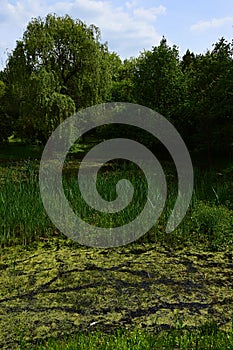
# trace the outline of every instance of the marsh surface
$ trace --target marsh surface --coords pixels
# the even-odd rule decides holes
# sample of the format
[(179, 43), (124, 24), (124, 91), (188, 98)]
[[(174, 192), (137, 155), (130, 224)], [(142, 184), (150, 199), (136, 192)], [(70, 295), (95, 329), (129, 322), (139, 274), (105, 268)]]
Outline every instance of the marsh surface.
[(44, 243), (37, 243), (33, 249), (18, 247), (2, 249), (0, 264), (0, 348), (15, 349), (23, 337), (27, 341), (35, 342), (39, 339), (66, 334), (73, 334), (79, 330), (88, 331), (99, 329), (105, 332), (111, 331), (121, 326), (134, 327), (145, 327), (149, 330), (159, 330), (175, 326), (178, 322), (190, 326), (198, 326), (209, 320), (216, 320), (223, 329), (231, 327), (233, 303), (233, 280), (232, 271), (233, 265), (231, 252), (221, 252), (211, 253), (192, 248), (186, 248), (178, 250), (169, 250), (162, 246), (151, 244), (136, 244), (114, 249), (97, 249), (79, 246), (67, 241), (49, 240)]

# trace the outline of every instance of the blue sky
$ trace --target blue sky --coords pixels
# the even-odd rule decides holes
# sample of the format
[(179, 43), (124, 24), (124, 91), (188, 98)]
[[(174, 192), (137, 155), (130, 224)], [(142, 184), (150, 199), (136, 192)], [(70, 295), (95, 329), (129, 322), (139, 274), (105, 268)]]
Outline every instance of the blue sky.
[(207, 49), (211, 49), (213, 43), (223, 36), (230, 42), (233, 37), (233, 0), (198, 0), (194, 1), (182, 0), (97, 0), (0, 0), (0, 70), (5, 64), (7, 54), (13, 50), (16, 44), (16, 40), (21, 38), (28, 22), (34, 17), (44, 17), (49, 13), (55, 13), (59, 15), (69, 14), (72, 18), (78, 18), (90, 25), (95, 24), (100, 28), (103, 42), (107, 41), (110, 50), (117, 52), (123, 59), (138, 55), (140, 51), (149, 50), (154, 46), (158, 45), (163, 35), (167, 38), (169, 44), (178, 46), (182, 56), (188, 48), (196, 53), (204, 53)]

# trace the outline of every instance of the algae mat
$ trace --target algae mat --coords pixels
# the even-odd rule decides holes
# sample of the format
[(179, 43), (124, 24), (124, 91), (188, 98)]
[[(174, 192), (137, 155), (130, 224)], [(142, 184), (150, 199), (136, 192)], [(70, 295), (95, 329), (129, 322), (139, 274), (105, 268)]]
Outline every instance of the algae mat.
[(72, 334), (80, 330), (85, 331), (91, 331), (97, 328), (103, 331), (111, 331), (119, 327), (145, 327), (149, 330), (165, 329), (174, 326), (179, 322), (189, 326), (198, 326), (207, 321), (216, 320), (220, 326), (226, 329), (231, 326), (233, 305), (232, 252), (211, 253), (187, 248), (180, 250), (168, 250), (164, 247), (150, 244), (139, 245), (135, 244), (115, 249), (97, 249), (78, 246), (67, 242), (51, 241), (33, 248), (6, 248), (1, 251), (0, 270), (0, 348), (15, 349), (20, 342), (36, 342), (40, 339), (52, 336), (57, 337), (67, 333)]

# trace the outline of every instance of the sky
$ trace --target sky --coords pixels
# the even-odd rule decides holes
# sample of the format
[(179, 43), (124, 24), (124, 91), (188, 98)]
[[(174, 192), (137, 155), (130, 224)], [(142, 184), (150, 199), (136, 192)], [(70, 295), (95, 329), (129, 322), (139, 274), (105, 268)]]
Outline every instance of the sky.
[(75, 19), (79, 19), (88, 25), (93, 24), (100, 28), (102, 41), (108, 43), (109, 50), (118, 53), (122, 59), (136, 57), (145, 50), (151, 50), (153, 46), (157, 46), (164, 35), (170, 45), (178, 46), (181, 57), (188, 48), (195, 53), (204, 53), (223, 36), (229, 42), (233, 37), (233, 0), (227, 0), (154, 0), (54, 0), (0, 0), (0, 70), (4, 67), (8, 56), (16, 46), (16, 41), (21, 39), (28, 23), (33, 18), (41, 17), (45, 18), (48, 13), (54, 13), (60, 16), (67, 14)]

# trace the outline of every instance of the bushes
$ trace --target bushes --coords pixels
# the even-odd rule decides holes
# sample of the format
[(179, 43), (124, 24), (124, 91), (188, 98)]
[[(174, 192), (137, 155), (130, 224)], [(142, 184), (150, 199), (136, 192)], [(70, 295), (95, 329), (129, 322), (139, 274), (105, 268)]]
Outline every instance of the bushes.
[(206, 244), (213, 249), (216, 250), (220, 247), (223, 247), (232, 244), (233, 240), (233, 211), (228, 209), (224, 206), (219, 206), (203, 203), (205, 202), (198, 202), (193, 209), (191, 219), (192, 223), (191, 227), (192, 231), (192, 235), (196, 237), (199, 242)]

